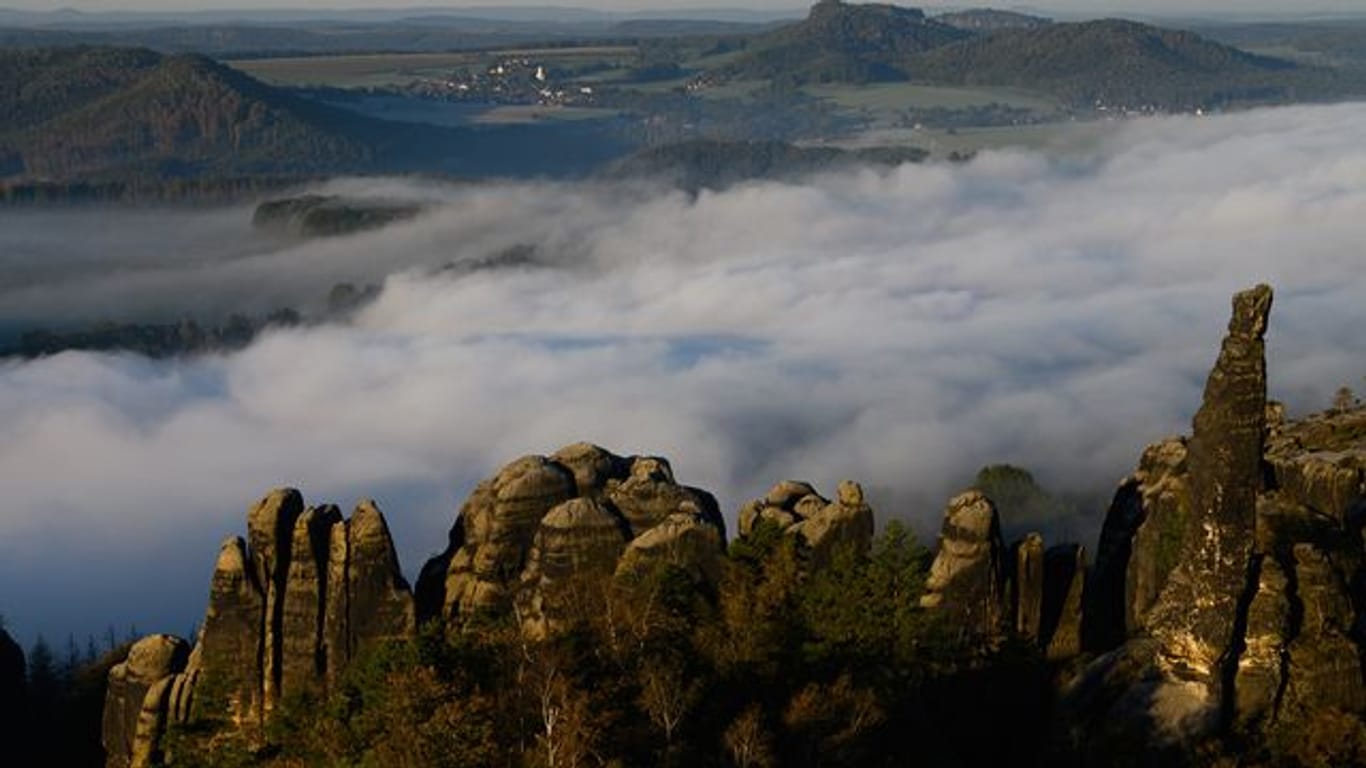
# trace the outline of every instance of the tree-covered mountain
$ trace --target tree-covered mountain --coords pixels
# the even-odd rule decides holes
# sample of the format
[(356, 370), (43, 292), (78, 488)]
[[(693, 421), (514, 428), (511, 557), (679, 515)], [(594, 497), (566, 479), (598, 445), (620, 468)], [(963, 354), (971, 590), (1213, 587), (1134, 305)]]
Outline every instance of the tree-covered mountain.
[(164, 55), (141, 49), (74, 47), (0, 51), (0, 180), (11, 183), (278, 176), (305, 177), (335, 173), (420, 172), (471, 175), (581, 174), (623, 151), (609, 139), (585, 129), (531, 126), (451, 128), (378, 120), (268, 85), (200, 55)]
[(847, 4), (837, 0), (822, 0), (813, 7), (807, 19), (752, 39), (745, 54), (725, 69), (726, 75), (738, 79), (768, 79), (793, 83), (830, 82), (861, 83), (907, 79), (902, 63), (915, 54), (965, 38), (970, 33), (928, 18), (918, 9), (880, 4)]
[(0, 110), (9, 117), (0, 129), (0, 170), (4, 175), (56, 179), (104, 175), (147, 174), (181, 176), (236, 173), (317, 172), (333, 169), (371, 168), (384, 150), (369, 121), (270, 87), (198, 55), (165, 56), (144, 50), (76, 47), (0, 53)]
[(719, 70), (720, 78), (736, 80), (766, 79), (779, 84), (834, 83), (861, 84), (880, 81), (909, 81), (934, 85), (1012, 87), (1048, 94), (1069, 105), (1178, 110), (1242, 103), (1272, 103), (1324, 99), (1362, 93), (1366, 89), (1352, 73), (1253, 54), (1191, 33), (1115, 19), (1073, 23), (1052, 23), (1045, 19), (991, 10), (970, 11), (931, 18), (918, 9), (878, 4), (851, 4), (836, 0), (821, 0), (805, 21), (747, 40), (743, 55)]
[(1196, 34), (1114, 19), (1007, 30), (938, 48), (915, 57), (906, 66), (913, 80), (938, 84), (1011, 86), (1046, 92), (1074, 105), (1101, 104), (1132, 107), (1184, 108), (1252, 101), (1273, 102), (1320, 98), (1349, 85), (1328, 70), (1302, 66), (1284, 60), (1253, 54), (1208, 40)]

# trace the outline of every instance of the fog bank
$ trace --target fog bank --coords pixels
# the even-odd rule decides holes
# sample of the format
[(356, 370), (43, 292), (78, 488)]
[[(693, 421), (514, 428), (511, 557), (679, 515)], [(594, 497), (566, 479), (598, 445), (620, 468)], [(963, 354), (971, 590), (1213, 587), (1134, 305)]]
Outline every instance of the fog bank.
[[(271, 332), (239, 354), (168, 362), (80, 353), (0, 366), (0, 610), (19, 631), (98, 633), (108, 621), (136, 622), (141, 630), (185, 631), (200, 615), (218, 540), (243, 531), (245, 508), (271, 486), (297, 485), (311, 503), (375, 497), (389, 516), (409, 575), (443, 542), (455, 510), (476, 481), (517, 456), (580, 440), (672, 458), (679, 480), (715, 491), (728, 514), (781, 478), (805, 478), (828, 490), (842, 477), (864, 482), (880, 518), (903, 518), (932, 533), (945, 499), (987, 462), (1021, 463), (1054, 490), (1103, 500), (1149, 441), (1187, 429), (1237, 289), (1265, 280), (1279, 290), (1268, 343), (1273, 393), (1300, 412), (1325, 406), (1337, 386), (1360, 386), (1366, 370), (1366, 145), (1366, 105), (1351, 105), (1132, 122), (1084, 157), (996, 151), (963, 166), (929, 165), (819, 177), (800, 183), (754, 183), (703, 195), (601, 185), (415, 186), (402, 181), (340, 180), (319, 191), (426, 199), (434, 206), (418, 219), (377, 232), (297, 244), (252, 234), (249, 210), (157, 214), (154, 220), (110, 220), (109, 212), (5, 213), (0, 232), (0, 325), (98, 315), (295, 306), (340, 281), (383, 283), (381, 297), (350, 323)], [(535, 263), (504, 269), (456, 269), (518, 247)], [(1055, 529), (1090, 537), (1100, 502)], [(17, 257), (19, 243), (45, 242), (46, 263)]]

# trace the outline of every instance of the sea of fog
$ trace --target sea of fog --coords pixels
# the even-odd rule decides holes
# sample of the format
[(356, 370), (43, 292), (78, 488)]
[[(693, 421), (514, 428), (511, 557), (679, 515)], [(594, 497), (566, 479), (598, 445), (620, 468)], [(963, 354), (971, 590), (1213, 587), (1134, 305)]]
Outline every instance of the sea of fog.
[[(297, 485), (311, 503), (375, 497), (388, 515), (409, 576), (443, 543), (456, 509), (476, 481), (515, 457), (589, 439), (620, 452), (668, 455), (680, 480), (714, 490), (728, 514), (781, 478), (805, 478), (830, 491), (841, 477), (863, 482), (881, 519), (904, 518), (932, 538), (944, 501), (986, 463), (1011, 462), (1031, 468), (1047, 487), (1080, 500), (1077, 517), (1049, 522), (1050, 534), (1093, 538), (1106, 499), (1149, 441), (1187, 429), (1237, 289), (1268, 280), (1279, 290), (1268, 344), (1272, 393), (1300, 413), (1325, 406), (1340, 385), (1362, 387), (1366, 358), (1366, 105), (1348, 105), (1130, 122), (1084, 153), (987, 152), (966, 165), (930, 164), (817, 177), (798, 183), (752, 183), (697, 196), (641, 185), (527, 183), (454, 186), (398, 180), (335, 180), (317, 192), (425, 200), (432, 208), (415, 220), (375, 232), (301, 242), (254, 232), (249, 207), (203, 211), (11, 210), (0, 212), (0, 329), (114, 320), (200, 318), (317, 304), (335, 282), (383, 285), (377, 301), (347, 323), (273, 331), (238, 353), (157, 363), (132, 356), (70, 353), (30, 362), (0, 362), (0, 611), (21, 637), (101, 634), (107, 625), (185, 633), (200, 617), (219, 540), (243, 531), (245, 509), (270, 487)], [(534, 255), (534, 263), (506, 269), (442, 269), (481, 262), (514, 247)]]

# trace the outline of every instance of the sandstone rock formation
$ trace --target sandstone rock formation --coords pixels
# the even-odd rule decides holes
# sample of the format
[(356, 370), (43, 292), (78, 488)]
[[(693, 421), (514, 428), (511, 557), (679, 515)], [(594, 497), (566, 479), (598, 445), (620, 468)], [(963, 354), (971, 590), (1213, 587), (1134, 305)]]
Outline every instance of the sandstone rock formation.
[(1190, 764), (1232, 735), (1259, 744), (1278, 732), (1300, 733), (1313, 716), (1326, 710), (1366, 715), (1362, 667), (1363, 567), (1362, 512), (1366, 489), (1366, 411), (1339, 413), (1286, 422), (1283, 408), (1267, 401), (1264, 339), (1271, 303), (1271, 291), (1264, 286), (1236, 295), (1228, 335), (1211, 373), (1190, 440), (1172, 439), (1147, 449), (1136, 474), (1121, 485), (1103, 528), (1097, 563), (1085, 597), (1084, 646), (1102, 654), (1062, 694), (1073, 744), (1084, 755), (1125, 753), (1134, 764)]
[(739, 510), (738, 523), (740, 536), (748, 536), (761, 521), (775, 525), (787, 535), (798, 537), (810, 565), (816, 568), (826, 564), (841, 546), (849, 546), (860, 552), (867, 552), (875, 530), (873, 512), (866, 502), (862, 486), (847, 480), (838, 485), (837, 499), (833, 502), (823, 497), (808, 483), (797, 481), (784, 481), (777, 484), (761, 499), (749, 502)]
[(993, 645), (1010, 636), (1034, 645), (1051, 660), (1067, 660), (1080, 653), (1081, 605), (1086, 566), (1084, 548), (1071, 544), (1046, 549), (1042, 535), (1032, 532), (1008, 548), (1002, 540), (1000, 515), (994, 503), (983, 492), (972, 490), (953, 498), (946, 510), (937, 549), (921, 600), (922, 607), (936, 611), (943, 623), (954, 631), (961, 642)]
[(1044, 558), (1044, 585), (1039, 642), (1049, 660), (1060, 661), (1073, 658), (1081, 653), (1082, 604), (1087, 565), (1085, 549), (1081, 546), (1064, 544), (1047, 549)]
[(621, 557), (615, 573), (619, 576), (641, 575), (662, 564), (681, 569), (689, 574), (695, 582), (715, 584), (720, 577), (721, 563), (725, 550), (725, 543), (722, 532), (702, 514), (692, 510), (686, 510), (671, 515), (659, 524), (632, 540)]
[(441, 618), (454, 621), (483, 612), (518, 611), (526, 629), (539, 633), (552, 626), (572, 575), (611, 574), (662, 560), (689, 570), (698, 578), (714, 579), (724, 550), (725, 525), (714, 497), (704, 491), (676, 483), (669, 461), (656, 457), (621, 457), (597, 446), (580, 442), (548, 456), (528, 456), (515, 461), (478, 485), (461, 509), (450, 535), (448, 549), (425, 565), (417, 587), (420, 619)]
[(206, 719), (229, 723), (256, 739), (272, 713), (287, 696), (327, 690), (351, 661), (371, 643), (384, 639), (411, 637), (416, 627), (412, 597), (402, 575), (386, 522), (373, 502), (363, 501), (346, 521), (335, 506), (305, 507), (299, 491), (283, 488), (266, 495), (248, 513), (248, 538), (229, 538), (220, 549), (211, 583), (208, 608), (193, 652), (185, 642), (162, 634), (144, 639), (134, 646), (128, 660), (110, 672), (103, 733), (109, 767), (154, 765), (167, 723)]
[(183, 671), (189, 657), (189, 646), (181, 639), (166, 635), (154, 635), (142, 639), (133, 645), (126, 660), (113, 667), (109, 674), (102, 724), (102, 742), (108, 756), (107, 765), (111, 768), (142, 768), (160, 763), (162, 757), (160, 741), (169, 717), (169, 703), (174, 676)]
[(927, 579), (920, 605), (942, 611), (947, 625), (953, 627), (967, 638), (994, 638), (1003, 635), (1009, 614), (1005, 589), (1007, 565), (996, 506), (985, 495), (977, 491), (970, 491), (953, 498), (947, 507), (935, 557)]
[(1014, 630), (1019, 637), (1036, 642), (1040, 639), (1044, 610), (1044, 570), (1045, 548), (1043, 537), (1036, 533), (1031, 533), (1013, 546), (1014, 577), (1011, 581), (1010, 598), (1015, 607)]

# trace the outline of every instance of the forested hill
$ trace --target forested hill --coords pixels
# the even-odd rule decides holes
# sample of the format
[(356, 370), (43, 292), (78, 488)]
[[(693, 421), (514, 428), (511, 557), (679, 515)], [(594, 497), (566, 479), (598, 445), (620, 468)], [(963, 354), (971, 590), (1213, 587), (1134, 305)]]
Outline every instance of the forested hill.
[(743, 54), (717, 72), (723, 80), (770, 80), (780, 85), (906, 81), (935, 85), (1006, 86), (1048, 94), (1071, 106), (1089, 107), (1099, 102), (1112, 107), (1175, 110), (1236, 104), (1293, 102), (1357, 95), (1366, 89), (1349, 73), (1253, 54), (1203, 38), (1198, 34), (1114, 19), (1072, 23), (1052, 23), (1045, 19), (986, 10), (931, 18), (919, 10), (879, 4), (854, 4), (833, 0), (821, 0), (804, 21), (747, 40)]
[(823, 0), (814, 6), (806, 20), (754, 38), (748, 44), (746, 53), (727, 68), (726, 74), (737, 79), (770, 79), (793, 83), (824, 82), (845, 82), (860, 83), (906, 79), (904, 62), (915, 54), (968, 37), (971, 33), (928, 18), (918, 9), (879, 4), (846, 4), (837, 0)]
[(272, 88), (199, 55), (165, 56), (145, 50), (77, 47), (0, 52), (0, 113), (8, 116), (0, 130), (0, 175), (60, 179), (106, 174), (149, 174), (183, 176), (216, 173), (315, 172), (334, 169), (363, 170), (374, 165), (384, 148), (367, 120)]
[(931, 50), (908, 62), (908, 72), (913, 80), (943, 84), (1012, 86), (1047, 92), (1073, 104), (1151, 105), (1163, 108), (1178, 108), (1245, 101), (1288, 101), (1319, 98), (1342, 85), (1330, 70), (1303, 66), (1212, 42), (1194, 33), (1114, 19), (1007, 30)]
[(199, 55), (165, 55), (142, 49), (73, 47), (0, 51), (0, 182), (47, 182), (320, 175), (336, 173), (421, 172), (467, 175), (506, 175), (582, 173), (619, 153), (599, 140), (580, 142), (572, 131), (562, 130), (549, 140), (533, 125), (493, 129), (454, 129), (377, 120), (318, 102), (263, 83)]

